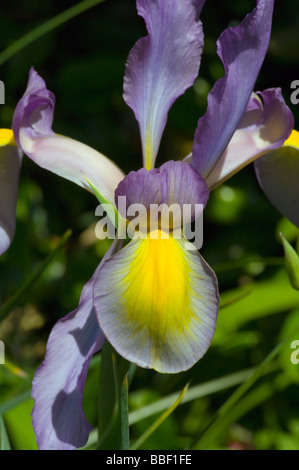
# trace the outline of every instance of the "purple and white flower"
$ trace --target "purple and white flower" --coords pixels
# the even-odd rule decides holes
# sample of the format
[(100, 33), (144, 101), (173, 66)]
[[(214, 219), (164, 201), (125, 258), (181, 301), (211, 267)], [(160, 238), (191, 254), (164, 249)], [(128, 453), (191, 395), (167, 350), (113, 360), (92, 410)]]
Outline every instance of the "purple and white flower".
[[(55, 98), (35, 69), (30, 70), (28, 86), (15, 111), (13, 125), (15, 139), (22, 151), (38, 165), (90, 190), (89, 180), (104, 198), (117, 209), (117, 196), (125, 196), (130, 203), (155, 204), (206, 204), (211, 189), (263, 154), (281, 147), (293, 129), (293, 117), (282, 97), (280, 88), (254, 93), (253, 89), (269, 45), (274, 0), (257, 0), (256, 8), (237, 26), (223, 31), (217, 43), (219, 56), (224, 66), (225, 75), (216, 82), (208, 97), (208, 110), (199, 120), (195, 133), (192, 154), (185, 157), (183, 161), (170, 161), (158, 168), (154, 167), (169, 109), (177, 98), (194, 83), (199, 70), (204, 41), (202, 24), (199, 18), (205, 0), (137, 0), (137, 10), (146, 22), (148, 35), (136, 42), (128, 57), (124, 80), (124, 100), (134, 111), (140, 130), (144, 168), (126, 175), (109, 159), (86, 145), (55, 133), (52, 129)], [(85, 445), (91, 429), (82, 411), (82, 400), (85, 380), (90, 360), (107, 339), (119, 354), (137, 365), (166, 373), (176, 373), (190, 368), (204, 355), (211, 343), (215, 331), (219, 300), (216, 275), (197, 251), (188, 248), (187, 239), (162, 238), (160, 226), (156, 238), (134, 239), (121, 249), (117, 239), (83, 290), (78, 308), (57, 323), (50, 334), (45, 360), (35, 374), (32, 394), (34, 399), (33, 424), (40, 449), (72, 449)]]

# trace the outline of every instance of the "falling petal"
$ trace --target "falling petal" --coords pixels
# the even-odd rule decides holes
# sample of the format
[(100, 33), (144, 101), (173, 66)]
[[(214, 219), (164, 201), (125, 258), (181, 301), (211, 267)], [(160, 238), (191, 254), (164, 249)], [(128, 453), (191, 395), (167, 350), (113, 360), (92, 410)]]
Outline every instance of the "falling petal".
[(22, 158), (22, 151), (17, 146), (13, 136), (13, 132), (9, 129), (0, 129), (0, 189), (1, 193), (0, 204), (0, 255), (7, 251), (15, 234), (16, 220), (16, 210), (18, 190), (19, 176)]
[(94, 304), (99, 323), (107, 339), (122, 356), (142, 367), (151, 368), (164, 373), (176, 373), (190, 368), (204, 355), (211, 343), (215, 328), (218, 309), (218, 289), (215, 274), (189, 242), (183, 238), (177, 239), (170, 237), (162, 239), (161, 232), (145, 239), (132, 240), (128, 245), (105, 262), (94, 285)]
[(299, 132), (294, 130), (281, 148), (269, 152), (255, 161), (255, 170), (259, 184), (270, 201), (277, 210), (299, 228), (299, 186), (298, 182), (299, 178)]

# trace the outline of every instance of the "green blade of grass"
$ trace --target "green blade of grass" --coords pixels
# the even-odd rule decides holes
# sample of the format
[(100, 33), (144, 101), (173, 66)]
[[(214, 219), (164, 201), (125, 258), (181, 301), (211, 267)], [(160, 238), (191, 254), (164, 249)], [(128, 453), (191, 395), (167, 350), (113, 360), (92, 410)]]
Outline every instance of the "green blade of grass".
[(4, 421), (1, 415), (0, 416), (0, 450), (11, 450), (11, 448), (5, 425)]
[[(255, 369), (254, 368), (250, 368), (233, 373), (189, 388), (179, 404), (182, 404), (216, 393), (241, 384), (251, 376)], [(129, 422), (130, 426), (144, 419), (164, 411), (168, 409), (174, 402), (178, 396), (178, 392), (167, 395), (166, 397), (165, 397), (141, 408), (137, 410), (130, 412), (129, 417)], [(93, 446), (97, 442), (98, 436), (98, 431), (95, 429), (91, 432), (89, 440), (85, 447), (87, 449)], [(270, 368), (264, 373), (266, 374), (272, 372), (274, 368)]]
[(29, 398), (31, 394), (31, 390), (29, 389), (24, 391), (17, 394), (11, 398), (0, 404), (0, 415), (4, 415), (3, 414), (19, 405), (21, 403), (25, 401)]
[(188, 388), (188, 384), (187, 384), (173, 404), (149, 427), (137, 440), (132, 447), (132, 450), (136, 450), (140, 448), (142, 445), (156, 430), (174, 411), (180, 404), (182, 401), (186, 393)]
[[(253, 373), (254, 369), (250, 368), (209, 381), (189, 388), (187, 392), (183, 398), (181, 403), (186, 403), (227, 389), (240, 384), (246, 380)], [(140, 409), (130, 413), (130, 426), (141, 420), (167, 409), (175, 399), (178, 393), (173, 393), (151, 404), (145, 406)]]
[(16, 41), (5, 49), (0, 55), (0, 66), (25, 47), (34, 41), (63, 24), (69, 20), (91, 8), (103, 2), (105, 0), (84, 0), (61, 13), (56, 16), (28, 33)]
[(196, 439), (191, 448), (202, 449), (206, 448), (207, 442), (210, 442), (217, 433), (218, 428), (222, 425), (223, 420), (226, 419), (227, 414), (232, 410), (249, 389), (265, 374), (266, 370), (285, 344), (293, 336), (289, 336), (277, 345), (276, 345), (245, 382), (240, 385), (237, 389), (218, 410), (205, 428), (201, 433), (200, 437)]

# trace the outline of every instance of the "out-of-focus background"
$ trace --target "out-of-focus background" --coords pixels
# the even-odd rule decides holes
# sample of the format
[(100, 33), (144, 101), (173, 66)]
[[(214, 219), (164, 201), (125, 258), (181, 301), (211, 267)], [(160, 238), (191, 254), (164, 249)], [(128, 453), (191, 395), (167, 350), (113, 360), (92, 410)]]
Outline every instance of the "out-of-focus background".
[[(171, 376), (140, 369), (136, 371), (130, 393), (130, 411), (137, 410), (173, 392), (180, 391), (189, 380), (192, 387), (227, 376), (226, 384), (179, 407), (143, 445), (145, 449), (181, 449), (194, 443), (208, 421), (236, 388), (232, 374), (258, 365), (284, 336), (299, 326), (299, 294), (289, 286), (283, 263), (283, 253), (279, 231), (295, 246), (299, 231), (274, 209), (259, 188), (252, 164), (212, 192), (204, 214), (204, 242), (201, 253), (217, 274), (223, 306), (220, 312), (217, 333), (210, 349), (202, 360), (188, 372)], [(30, 382), (33, 372), (43, 359), (48, 335), (55, 322), (77, 306), (82, 287), (91, 276), (110, 243), (95, 239), (97, 201), (93, 196), (75, 185), (39, 168), (25, 156), (22, 169), (17, 214), (17, 232), (10, 250), (0, 258), (0, 307), (9, 299), (46, 257), (66, 230), (71, 228), (73, 233), (66, 246), (0, 323), (0, 339), (5, 342), (6, 364), (0, 366), (0, 411), (13, 449), (36, 449), (31, 422)], [(0, 67), (0, 78), (5, 84), (5, 105), (0, 105), (0, 126), (10, 127), (14, 108), (25, 90), (30, 66), (35, 68), (57, 97), (53, 129), (92, 146), (113, 160), (126, 172), (140, 168), (142, 161), (138, 126), (132, 111), (125, 104), (122, 97), (124, 67), (129, 50), (139, 37), (146, 34), (144, 22), (137, 14), (134, 0), (108, 0), (64, 24), (23, 49)], [(299, 366), (290, 362), (290, 340), (271, 364), (272, 370), (259, 380), (206, 443), (207, 448), (299, 449)], [(205, 112), (207, 95), (215, 81), (223, 75), (223, 69), (216, 53), (216, 40), (222, 31), (242, 19), (256, 4), (250, 0), (228, 2), (207, 0), (201, 16), (205, 34), (205, 44), (200, 72), (194, 86), (178, 99), (171, 110), (159, 153), (157, 165), (169, 159), (181, 159), (190, 152), (198, 118)], [(297, 129), (299, 129), (299, 106), (291, 103), (291, 83), (299, 78), (299, 3), (293, 0), (276, 0), (270, 47), (256, 85), (256, 90), (281, 86), (285, 100), (294, 114)], [(44, 22), (77, 2), (46, 0), (42, 2), (31, 0), (15, 2), (0, 0), (0, 51)], [(97, 375), (98, 368), (96, 363), (90, 370), (84, 397), (84, 406), (88, 420), (96, 426)], [(146, 419), (138, 419), (131, 429), (132, 440), (136, 439), (158, 415), (154, 414)]]

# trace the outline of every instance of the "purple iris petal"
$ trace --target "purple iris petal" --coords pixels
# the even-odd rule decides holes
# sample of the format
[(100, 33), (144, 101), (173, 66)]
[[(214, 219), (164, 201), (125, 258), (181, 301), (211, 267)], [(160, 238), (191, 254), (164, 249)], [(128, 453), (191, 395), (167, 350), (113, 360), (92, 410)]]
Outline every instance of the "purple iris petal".
[(39, 166), (73, 182), (86, 189), (91, 191), (87, 178), (108, 201), (113, 202), (115, 189), (124, 176), (123, 172), (108, 158), (86, 145), (73, 139), (54, 133), (51, 128), (53, 119), (55, 100), (54, 95), (48, 90), (44, 81), (33, 68), (31, 68), (27, 88), (24, 95), (19, 102), (16, 108), (13, 119), (13, 127), (15, 139), (25, 154), (29, 156)]
[[(7, 145), (3, 146), (0, 146), (0, 186), (1, 190), (0, 207), (0, 255), (4, 253), (9, 247), (14, 236), (16, 224), (16, 209), (18, 189), (18, 185), (22, 156), (21, 150), (12, 145)], [(1, 130), (0, 132), (0, 141), (1, 139)]]
[[(209, 197), (209, 190), (205, 181), (198, 172), (191, 167), (188, 163), (179, 161), (168, 161), (156, 170), (156, 168), (149, 171), (143, 168), (135, 172), (130, 172), (119, 184), (115, 192), (115, 201), (122, 216), (125, 217), (129, 207), (133, 204), (143, 204), (148, 212), (152, 205), (157, 205), (164, 204), (168, 207), (177, 204), (180, 211), (185, 206), (189, 205), (191, 211), (189, 217), (192, 221), (199, 216), (206, 204)], [(126, 196), (126, 213), (122, 213), (122, 208), (119, 204), (119, 196)], [(179, 226), (187, 221), (178, 220)]]
[(258, 181), (265, 194), (273, 205), (283, 216), (288, 218), (291, 222), (299, 228), (299, 187), (298, 183), (299, 167), (299, 133), (294, 130), (290, 138), (283, 147), (271, 151), (267, 153), (255, 162), (255, 169)]
[(24, 95), (17, 105), (14, 113), (13, 122), (13, 128), (15, 139), (19, 146), (21, 146), (19, 135), (22, 128), (26, 128), (27, 131), (32, 138), (36, 138), (41, 136), (55, 134), (52, 130), (53, 115), (55, 104), (55, 97), (53, 93), (47, 89), (44, 81), (32, 67), (31, 66), (27, 88)]
[(35, 401), (33, 412), (33, 424), (39, 449), (60, 450), (70, 450), (83, 446), (87, 441), (91, 428), (90, 424), (86, 420), (82, 408), (83, 391), (89, 364), (93, 354), (102, 348), (105, 338), (98, 325), (93, 306), (93, 284), (101, 269), (103, 262), (115, 252), (118, 243), (117, 239), (111, 246), (92, 277), (85, 285), (82, 292), (78, 308), (56, 323), (49, 337), (45, 359), (43, 363), (36, 372), (33, 381), (32, 397)]
[(277, 88), (272, 88), (256, 94), (254, 93), (240, 122), (238, 127), (224, 152), (217, 161), (207, 177), (206, 181), (209, 188), (213, 188), (224, 181), (251, 162), (257, 159), (266, 152), (272, 149), (281, 147), (290, 134), (294, 124), (294, 119), (281, 94), (281, 89)]
[(203, 35), (202, 26), (198, 19), (203, 4), (202, 0), (141, 0), (137, 0), (137, 7), (139, 15), (145, 19), (148, 32), (148, 36), (139, 40), (132, 49), (128, 58), (124, 80), (124, 98), (127, 104), (132, 108), (139, 123), (143, 151), (144, 165), (148, 170), (153, 167), (158, 150), (162, 134), (166, 124), (168, 111), (174, 102), (186, 89), (192, 85), (198, 73), (203, 45)]
[(209, 95), (207, 112), (199, 121), (195, 135), (192, 153), (192, 165), (206, 178), (224, 151), (233, 135), (245, 111), (265, 56), (267, 51), (270, 37), (274, 0), (258, 0), (256, 8), (236, 27), (228, 29), (222, 33), (217, 43), (219, 56), (223, 63), (226, 75), (217, 81)]

